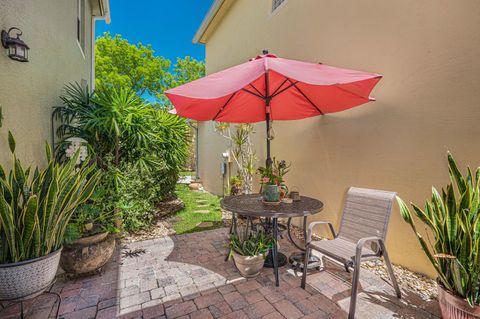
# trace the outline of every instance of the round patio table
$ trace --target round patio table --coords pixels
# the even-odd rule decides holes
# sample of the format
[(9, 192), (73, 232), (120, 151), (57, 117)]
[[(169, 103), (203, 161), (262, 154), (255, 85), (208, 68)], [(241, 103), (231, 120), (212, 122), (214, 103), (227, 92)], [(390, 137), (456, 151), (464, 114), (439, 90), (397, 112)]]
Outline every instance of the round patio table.
[[(296, 217), (303, 217), (303, 230), (305, 240), (307, 235), (307, 217), (320, 212), (323, 208), (323, 203), (316, 199), (304, 196), (300, 196), (300, 200), (292, 203), (280, 203), (276, 205), (268, 204), (264, 203), (261, 194), (247, 194), (249, 195), (227, 196), (221, 200), (221, 207), (227, 211), (247, 217), (264, 217), (270, 225), (271, 222), (271, 228), (273, 231), (273, 236), (276, 242), (278, 238), (278, 218), (288, 218), (288, 239), (298, 248), (304, 251), (304, 248), (296, 244), (290, 233), (291, 218)], [(279, 254), (277, 245), (273, 245), (271, 249), (271, 254), (276, 286), (279, 286), (279, 277), (278, 273), (279, 261)], [(232, 230), (236, 230), (236, 218), (232, 218)]]

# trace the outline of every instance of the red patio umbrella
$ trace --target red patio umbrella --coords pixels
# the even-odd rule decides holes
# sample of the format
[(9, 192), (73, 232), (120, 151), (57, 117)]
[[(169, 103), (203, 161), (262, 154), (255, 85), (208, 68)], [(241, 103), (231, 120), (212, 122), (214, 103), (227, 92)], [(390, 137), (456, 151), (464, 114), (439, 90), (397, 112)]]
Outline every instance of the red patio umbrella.
[(250, 123), (266, 121), (267, 133), (267, 165), (270, 161), (270, 121), (277, 120), (296, 120), (345, 110), (373, 100), (369, 95), (382, 76), (378, 74), (333, 67), (328, 65), (311, 63), (279, 58), (265, 50), (263, 54), (249, 61), (166, 91), (165, 93), (175, 107), (174, 113), (184, 117), (200, 121), (212, 120), (221, 122)]

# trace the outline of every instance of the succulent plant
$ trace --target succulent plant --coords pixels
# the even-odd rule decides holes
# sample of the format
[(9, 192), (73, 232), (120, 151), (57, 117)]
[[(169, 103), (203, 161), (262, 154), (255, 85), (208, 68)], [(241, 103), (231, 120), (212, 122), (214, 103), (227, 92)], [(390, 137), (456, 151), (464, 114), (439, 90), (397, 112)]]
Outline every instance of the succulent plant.
[(99, 174), (94, 166), (76, 165), (76, 158), (79, 154), (73, 159), (62, 164), (54, 161), (51, 148), (47, 142), (46, 147), (47, 164), (45, 169), (36, 168), (33, 172), (30, 167), (24, 168), (15, 154), (15, 140), (9, 131), (8, 143), (13, 156), (12, 168), (8, 173), (0, 164), (0, 264), (17, 262), (44, 256), (60, 248), (62, 244), (65, 230), (75, 208), (91, 196), (99, 179)]
[(397, 198), (402, 218), (409, 224), (415, 233), (425, 253), (438, 274), (438, 282), (454, 294), (467, 300), (471, 306), (480, 304), (480, 215), (479, 211), (480, 205), (480, 166), (476, 171), (474, 176), (469, 167), (465, 178), (461, 173), (452, 155), (448, 153), (448, 165), (451, 182), (440, 192), (433, 186), (431, 199), (427, 200), (423, 210), (415, 204), (411, 204), (415, 215), (430, 229), (433, 235), (433, 242), (429, 240), (426, 241), (418, 231), (409, 208), (401, 199)]

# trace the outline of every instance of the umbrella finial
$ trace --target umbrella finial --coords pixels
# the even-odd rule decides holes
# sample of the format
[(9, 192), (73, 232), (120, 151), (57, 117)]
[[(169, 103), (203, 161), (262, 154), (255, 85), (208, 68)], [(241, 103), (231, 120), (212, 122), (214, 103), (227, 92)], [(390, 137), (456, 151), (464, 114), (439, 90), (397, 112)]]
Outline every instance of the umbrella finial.
[(263, 49), (262, 52), (263, 55), (267, 55), (269, 52), (267, 49)]

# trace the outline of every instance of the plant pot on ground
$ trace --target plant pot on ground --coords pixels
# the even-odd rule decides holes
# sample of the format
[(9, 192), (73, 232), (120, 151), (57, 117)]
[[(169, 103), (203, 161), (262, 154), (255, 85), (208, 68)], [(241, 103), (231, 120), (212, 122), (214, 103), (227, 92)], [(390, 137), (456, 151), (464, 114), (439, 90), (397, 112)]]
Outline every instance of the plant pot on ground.
[(102, 205), (104, 192), (100, 186), (89, 201), (76, 209), (71, 221), (67, 228), (64, 247), (60, 261), (60, 265), (67, 273), (76, 275), (92, 273), (100, 270), (112, 257), (115, 250), (115, 233), (118, 232), (116, 225), (118, 214), (113, 210), (109, 213), (106, 205)]
[(418, 231), (411, 212), (406, 204), (398, 197), (398, 201), (402, 218), (409, 224), (416, 235), (426, 255), (438, 274), (439, 303), (443, 318), (480, 318), (480, 264), (479, 260), (480, 248), (480, 167), (476, 171), (474, 176), (469, 168), (465, 177), (461, 174), (451, 154), (447, 154), (450, 182), (440, 193), (432, 186), (432, 200), (427, 200), (424, 209), (412, 204), (415, 215), (431, 230), (433, 237), (433, 242), (429, 240), (425, 241)]
[(247, 231), (247, 233), (242, 236), (235, 234), (231, 234), (229, 246), (230, 248), (230, 255), (233, 259), (236, 266), (242, 276), (247, 278), (251, 278), (259, 275), (263, 267), (266, 256), (273, 242), (272, 236), (266, 234), (264, 231), (257, 228), (256, 232)]
[(63, 270), (70, 274), (78, 275), (92, 273), (100, 270), (110, 259), (112, 257), (115, 250), (115, 235), (111, 234), (108, 232), (100, 232), (93, 235), (85, 236), (76, 240), (69, 244), (65, 244), (63, 251), (61, 255), (60, 264)]
[(9, 144), (13, 157), (12, 171), (6, 172), (0, 164), (0, 300), (6, 301), (22, 300), (34, 297), (40, 294), (52, 284), (58, 267), (65, 228), (68, 223), (75, 208), (87, 200), (93, 192), (98, 181), (98, 173), (94, 173), (94, 168), (75, 164), (79, 154), (64, 164), (55, 162), (52, 158), (51, 148), (47, 145), (47, 164), (44, 170), (24, 168), (15, 155), (15, 141), (9, 132)]

